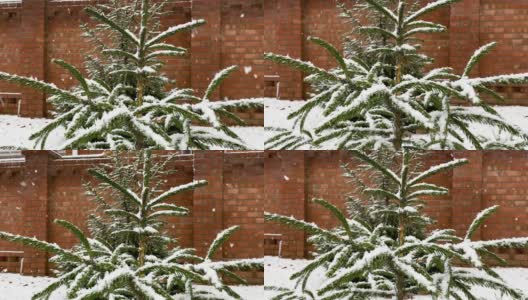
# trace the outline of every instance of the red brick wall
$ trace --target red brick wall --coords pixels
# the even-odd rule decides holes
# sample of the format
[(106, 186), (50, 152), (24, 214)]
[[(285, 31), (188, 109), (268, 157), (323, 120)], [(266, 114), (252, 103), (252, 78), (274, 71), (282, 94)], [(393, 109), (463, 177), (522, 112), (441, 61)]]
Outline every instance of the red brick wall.
[[(21, 72), (19, 63), (21, 55), (21, 39), (18, 38), (21, 31), (22, 16), (20, 8), (21, 4), (16, 4), (4, 5), (0, 4), (0, 41), (2, 41), (0, 44), (0, 70), (11, 73), (16, 73)], [(14, 85), (9, 84), (0, 81), (0, 92), (4, 92), (9, 91), (13, 93), (17, 93), (22, 92), (20, 88)], [(5, 106), (0, 106), (0, 113), (15, 113), (15, 111)]]
[(525, 29), (528, 25), (528, 1), (502, 1), (480, 0), (480, 32), (479, 36), (481, 45), (494, 41), (499, 42), (495, 51), (497, 55), (488, 57), (480, 67), (480, 72), (484, 75), (491, 75), (499, 73), (512, 72), (526, 72), (528, 69), (528, 62), (524, 57), (523, 52), (528, 51), (528, 42)]
[[(21, 198), (22, 190), (27, 183), (23, 179), (23, 163), (19, 162), (8, 162), (1, 164), (0, 180), (3, 183), (0, 187), (0, 195), (2, 195), (0, 201), (0, 220), (2, 220), (2, 228), (7, 231), (20, 231), (23, 223), (23, 213), (24, 203)], [(21, 250), (18, 246), (5, 241), (0, 241), (0, 248), (7, 250)]]
[[(300, 218), (304, 218), (306, 213), (304, 201), (305, 197), (305, 176), (304, 151), (266, 151), (264, 187), (265, 195), (264, 210), (268, 212), (272, 212)], [(300, 257), (304, 256), (304, 241), (305, 237), (304, 232), (284, 227), (277, 224), (267, 223), (265, 227), (265, 242), (266, 246), (265, 251), (265, 255), (277, 255), (278, 245), (275, 238), (273, 240), (269, 234), (282, 234), (281, 240), (288, 246), (283, 249), (283, 255), (287, 257)]]
[[(169, 176), (163, 184), (166, 188), (200, 179), (208, 179), (209, 185), (186, 193), (174, 198), (175, 203), (190, 208), (191, 213), (188, 217), (168, 219), (168, 224), (166, 228), (171, 235), (178, 238), (180, 244), (185, 247), (195, 247), (200, 254), (204, 254), (218, 232), (230, 226), (241, 225), (240, 231), (235, 234), (218, 257), (233, 258), (263, 257), (263, 185), (264, 167), (263, 152), (244, 152), (198, 151), (191, 155), (179, 155), (170, 167), (177, 172)], [(88, 169), (101, 162), (105, 162), (105, 158), (62, 158), (48, 151), (24, 151), (25, 161), (0, 161), (0, 230), (31, 236), (57, 243), (64, 247), (70, 247), (77, 243), (76, 238), (67, 231), (52, 223), (54, 219), (63, 219), (71, 221), (86, 230), (86, 218), (93, 209), (93, 205), (84, 194), (82, 182), (93, 179), (86, 173)], [(47, 273), (47, 255), (28, 248), (23, 249), (14, 244), (0, 241), (0, 251), (25, 250), (25, 273), (42, 275)], [(18, 271), (18, 263), (3, 260), (4, 255), (0, 254), (0, 269), (6, 268), (10, 271)], [(255, 283), (261, 282), (263, 278), (261, 273), (251, 273), (248, 278)]]
[[(292, 57), (299, 58), (303, 56), (303, 41), (305, 40), (303, 36), (303, 0), (265, 0), (266, 16), (265, 26), (266, 32), (264, 37), (266, 42), (266, 52), (271, 52), (283, 55), (289, 55)], [(276, 75), (280, 76), (279, 83), (279, 98), (284, 99), (301, 99), (303, 95), (303, 80), (302, 73), (286, 66), (278, 65), (270, 62), (266, 62), (267, 69), (265, 75)], [(272, 92), (271, 96), (276, 96)], [(267, 85), (266, 80), (263, 84)]]
[[(46, 33), (47, 29), (46, 16), (46, 12), (47, 2), (39, 0), (27, 0), (22, 3), (22, 13), (21, 34), (19, 38), (21, 42), (21, 54), (19, 64), (22, 71), (21, 75), (33, 77), (42, 80), (46, 79)], [(46, 115), (46, 107), (44, 99), (44, 93), (29, 89), (25, 89), (22, 98), (23, 104), (22, 112), (31, 116)], [(35, 99), (40, 101), (34, 101)]]
[(46, 59), (48, 64), (46, 72), (46, 80), (54, 83), (61, 88), (67, 88), (78, 83), (71, 75), (71, 74), (58, 65), (51, 63), (51, 59), (61, 59), (70, 63), (79, 68), (83, 67), (84, 58), (86, 54), (90, 53), (91, 48), (91, 44), (81, 37), (82, 31), (80, 27), (81, 23), (86, 23), (90, 20), (87, 15), (83, 12), (83, 6), (77, 5), (71, 5), (71, 3), (51, 2), (47, 8), (47, 34), (46, 43), (47, 55)]
[[(178, 86), (188, 87), (191, 86), (191, 60), (189, 55), (185, 57), (169, 58), (165, 60), (166, 64), (163, 70), (168, 78), (175, 80)], [(188, 2), (183, 2), (179, 1), (174, 3), (169, 4), (166, 8), (170, 12), (161, 19), (162, 30), (176, 24), (180, 24), (188, 22), (192, 19), (191, 12), (191, 4)], [(191, 34), (187, 33), (183, 34), (179, 34), (172, 37), (166, 41), (187, 49), (191, 49)]]
[[(264, 152), (256, 153), (228, 153), (224, 153), (223, 196), (222, 219), (223, 227), (240, 226), (240, 230), (227, 242), (222, 250), (223, 257), (228, 258), (245, 258), (262, 257), (264, 254), (263, 246), (264, 222), (263, 216), (264, 200)], [(263, 273), (253, 273), (246, 275), (246, 277), (263, 279)]]
[[(420, 159), (421, 169), (457, 158), (467, 158), (470, 163), (452, 171), (434, 176), (429, 182), (450, 188), (450, 194), (441, 198), (426, 199), (425, 213), (437, 221), (435, 228), (455, 228), (459, 234), (463, 234), (479, 211), (496, 204), (501, 206), (497, 214), (485, 223), (480, 232), (475, 235), (476, 238), (489, 239), (528, 236), (528, 220), (522, 217), (528, 212), (528, 187), (526, 183), (528, 179), (528, 153), (521, 151), (436, 151), (424, 154)], [(310, 202), (314, 198), (322, 198), (344, 209), (346, 196), (354, 193), (355, 187), (344, 178), (341, 166), (347, 162), (352, 170), (357, 161), (344, 152), (334, 151), (285, 151), (281, 152), (267, 151), (265, 158), (265, 211), (292, 216), (330, 228), (336, 225), (335, 220), (321, 207)], [(299, 258), (309, 256), (310, 247), (306, 244), (304, 234), (298, 230), (294, 230), (282, 225), (266, 222), (265, 230), (267, 234), (265, 251), (266, 255), (276, 255), (278, 250), (278, 242), (272, 240), (282, 240), (282, 255), (286, 257)], [(528, 266), (528, 255), (522, 250), (501, 252), (514, 266)], [(283, 236), (273, 238), (271, 234)]]
[[(481, 203), (482, 208), (494, 205), (501, 205), (501, 208), (496, 215), (491, 218), (486, 229), (482, 233), (483, 238), (515, 236), (524, 236), (528, 235), (528, 221), (524, 217), (528, 211), (528, 187), (524, 179), (528, 176), (527, 168), (528, 166), (528, 153), (521, 151), (499, 151), (495, 152), (486, 152), (483, 158), (483, 178), (482, 183), (483, 193)], [(505, 224), (504, 220), (508, 220)]]
[[(306, 59), (324, 67), (335, 66), (333, 59), (318, 47), (305, 39), (312, 34), (339, 45), (347, 28), (337, 16), (334, 0), (253, 0), (249, 1), (233, 0), (196, 0), (192, 1), (174, 1), (168, 7), (168, 13), (162, 20), (163, 25), (168, 26), (203, 17), (208, 24), (189, 33), (183, 33), (174, 38), (174, 42), (191, 50), (190, 57), (169, 59), (166, 74), (177, 81), (180, 86), (194, 88), (201, 93), (216, 71), (236, 63), (241, 69), (230, 78), (214, 97), (220, 99), (225, 97), (234, 98), (275, 96), (273, 83), (268, 76), (280, 75), (280, 99), (299, 99), (303, 97), (302, 73), (264, 61), (261, 55), (265, 52), (273, 52)], [(65, 87), (73, 83), (68, 74), (49, 63), (51, 58), (60, 58), (82, 68), (83, 57), (89, 46), (80, 36), (79, 23), (88, 20), (82, 9), (90, 0), (71, 2), (48, 2), (40, 0), (23, 0), (23, 4), (0, 4), (0, 70), (19, 74), (35, 76)], [(464, 0), (459, 3), (428, 16), (432, 20), (439, 22), (449, 27), (449, 33), (424, 36), (424, 50), (436, 59), (435, 66), (451, 66), (460, 71), (465, 65), (471, 53), (481, 45), (494, 41), (500, 42), (497, 48), (473, 73), (481, 76), (528, 71), (528, 59), (523, 54), (528, 47), (524, 30), (527, 21), (528, 0), (509, 1), (497, 0)], [(23, 114), (29, 116), (44, 116), (43, 95), (0, 82), (0, 92), (23, 92)], [(523, 86), (499, 89), (510, 99), (509, 104), (526, 104), (528, 90)], [(262, 124), (262, 111), (243, 116), (253, 124)]]

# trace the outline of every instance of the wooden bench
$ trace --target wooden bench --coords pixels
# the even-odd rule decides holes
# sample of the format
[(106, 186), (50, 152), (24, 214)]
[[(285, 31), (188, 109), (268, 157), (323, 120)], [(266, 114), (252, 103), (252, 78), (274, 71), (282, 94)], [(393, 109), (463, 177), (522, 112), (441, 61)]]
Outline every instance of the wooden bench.
[(276, 99), (280, 99), (280, 76), (278, 75), (265, 75), (264, 78), (264, 97), (275, 97)]
[(1, 112), (4, 113), (12, 114), (16, 113), (19, 117), (21, 115), (22, 95), (21, 93), (4, 93), (0, 92), (0, 102)]
[(279, 234), (267, 233), (269, 234), (264, 234), (264, 251), (266, 256), (273, 256), (277, 255), (279, 257), (283, 256), (282, 255), (283, 234)]
[(0, 251), (0, 271), (6, 270), (9, 272), (14, 272), (18, 271), (21, 275), (23, 273), (24, 261), (24, 251)]

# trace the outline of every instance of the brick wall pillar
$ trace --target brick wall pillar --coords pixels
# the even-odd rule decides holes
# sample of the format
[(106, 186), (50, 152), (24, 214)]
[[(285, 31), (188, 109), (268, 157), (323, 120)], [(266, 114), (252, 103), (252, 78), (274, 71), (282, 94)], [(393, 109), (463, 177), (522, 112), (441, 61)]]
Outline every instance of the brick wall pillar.
[[(450, 66), (454, 68), (457, 72), (462, 72), (474, 51), (477, 50), (480, 45), (480, 0), (464, 0), (462, 1), (451, 5), (449, 36)], [(475, 68), (472, 75), (479, 76), (479, 68)]]
[[(264, 209), (266, 212), (292, 216), (303, 221), (306, 217), (305, 168), (305, 155), (303, 151), (268, 151), (265, 156), (264, 183), (265, 200)], [(266, 222), (265, 229), (265, 233), (271, 235), (282, 235), (279, 240), (282, 240), (282, 256), (290, 258), (300, 258), (305, 257), (306, 237), (304, 232), (284, 225), (273, 222)]]
[[(223, 188), (224, 182), (223, 178), (224, 158), (224, 151), (196, 151), (194, 155), (194, 180), (208, 180), (208, 185), (194, 190), (192, 213), (193, 219), (193, 245), (199, 255), (204, 255), (207, 251), (211, 243), (219, 232), (223, 229)], [(222, 257), (222, 251), (217, 251), (217, 257)]]
[[(195, 90), (198, 95), (202, 95), (206, 89), (210, 81), (214, 76), (216, 72), (220, 71), (222, 66), (221, 39), (221, 14), (222, 0), (192, 0), (192, 17), (194, 20), (203, 19), (208, 23), (194, 30), (191, 40), (191, 87)], [(216, 91), (215, 98), (221, 98), (220, 92)]]
[[(57, 157), (53, 152), (45, 151), (23, 151), (26, 161), (23, 173), (22, 193), (21, 196), (23, 204), (23, 213), (24, 211), (22, 234), (26, 236), (33, 237), (46, 241), (48, 237), (47, 223), (48, 225), (48, 169), (49, 161)], [(37, 275), (46, 275), (47, 269), (47, 254), (43, 252), (32, 249), (34, 248), (24, 247), (24, 257), (25, 259), (24, 272), (28, 274)]]
[[(46, 54), (45, 50), (46, 24), (46, 1), (40, 0), (22, 0), (21, 25), (21, 34), (20, 32), (21, 47), (20, 75), (29, 76), (34, 77), (41, 80), (45, 79)], [(42, 117), (46, 115), (46, 106), (44, 94), (31, 89), (24, 89), (22, 99), (22, 113), (24, 116), (37, 117)]]
[[(265, 52), (272, 52), (277, 54), (286, 55), (296, 58), (302, 58), (303, 35), (302, 20), (303, 0), (266, 0), (264, 3), (264, 24), (265, 30), (264, 37), (265, 45)], [(280, 66), (275, 63), (268, 62), (266, 68), (265, 75), (280, 75), (280, 99), (302, 99), (303, 93), (303, 77), (302, 73), (286, 66)]]
[[(483, 208), (483, 160), (484, 155), (482, 151), (453, 151), (454, 158), (464, 158), (468, 159), (469, 163), (453, 170), (451, 195), (452, 207), (452, 228), (456, 230), (459, 235), (465, 234), (469, 226), (475, 217)], [(482, 237), (480, 230), (474, 234), (474, 239), (479, 239)]]

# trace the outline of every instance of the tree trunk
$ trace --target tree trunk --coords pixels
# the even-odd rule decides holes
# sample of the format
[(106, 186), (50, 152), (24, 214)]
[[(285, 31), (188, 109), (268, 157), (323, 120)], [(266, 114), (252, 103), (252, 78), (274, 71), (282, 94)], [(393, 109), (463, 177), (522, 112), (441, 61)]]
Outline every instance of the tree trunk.
[[(405, 277), (400, 271), (396, 271), (396, 292), (397, 300), (404, 300), (406, 295), (405, 290)], [(405, 242), (405, 220), (404, 216), (400, 215), (398, 218), (399, 223), (398, 232), (398, 243), (401, 248)]]
[(139, 254), (138, 259), (139, 267), (140, 267), (144, 266), (145, 262), (146, 243), (143, 237), (141, 237), (139, 243)]
[[(398, 151), (402, 149), (403, 139), (403, 123), (401, 114), (395, 107), (391, 110), (394, 115), (393, 129), (394, 139), (393, 143), (394, 149)], [(397, 58), (396, 72), (396, 76), (395, 85), (401, 83), (402, 77), (402, 63), (400, 58)]]
[(396, 281), (396, 289), (397, 287), (396, 296), (397, 300), (404, 300), (405, 298), (405, 284), (403, 275), (401, 275), (398, 271)]
[(393, 112), (394, 116), (394, 125), (393, 123), (394, 129), (394, 138), (393, 145), (396, 151), (400, 151), (402, 149), (403, 139), (403, 126), (402, 117), (399, 111), (394, 110)]
[[(144, 81), (142, 77), (143, 76), (139, 76), (137, 83), (137, 107), (141, 107), (143, 105), (144, 89)], [(136, 150), (140, 150), (144, 149), (145, 145), (144, 144), (144, 139), (142, 134), (140, 133), (136, 133)]]

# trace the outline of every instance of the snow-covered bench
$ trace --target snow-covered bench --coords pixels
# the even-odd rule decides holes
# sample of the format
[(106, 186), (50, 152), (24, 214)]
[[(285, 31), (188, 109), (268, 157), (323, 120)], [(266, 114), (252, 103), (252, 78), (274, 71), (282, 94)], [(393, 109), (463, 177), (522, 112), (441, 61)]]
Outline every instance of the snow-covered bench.
[(2, 269), (13, 270), (16, 268), (18, 268), (20, 274), (24, 273), (23, 272), (24, 262), (24, 251), (0, 251), (0, 268)]
[(22, 95), (21, 93), (6, 93), (0, 92), (0, 104), (1, 108), (0, 112), (4, 112), (3, 111), (7, 106), (8, 110), (10, 106), (16, 106), (16, 112), (19, 117), (21, 113)]

